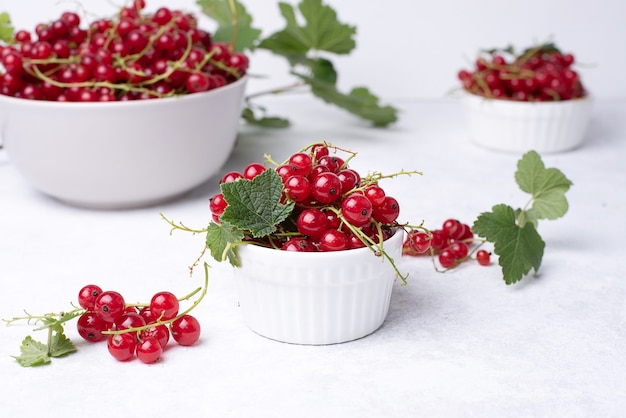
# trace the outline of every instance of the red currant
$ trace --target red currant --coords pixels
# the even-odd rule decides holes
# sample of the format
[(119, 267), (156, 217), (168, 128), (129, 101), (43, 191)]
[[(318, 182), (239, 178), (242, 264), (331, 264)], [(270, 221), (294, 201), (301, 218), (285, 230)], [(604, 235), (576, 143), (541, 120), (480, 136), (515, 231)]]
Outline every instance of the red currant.
[(104, 340), (107, 336), (101, 332), (112, 329), (112, 324), (104, 321), (94, 312), (90, 311), (87, 311), (80, 316), (77, 321), (77, 330), (80, 336), (86, 340), (92, 342), (96, 342)]
[(483, 249), (477, 251), (476, 255), (476, 259), (478, 263), (482, 266), (488, 266), (490, 263), (490, 259), (491, 253), (485, 250), (481, 250)]
[(251, 163), (244, 169), (243, 174), (244, 178), (250, 180), (254, 178), (266, 169), (267, 168), (263, 165), (259, 163)]
[(341, 195), (341, 182), (338, 176), (332, 172), (323, 172), (313, 179), (311, 186), (312, 186), (311, 191), (313, 198), (323, 204), (328, 204), (337, 201)]
[(134, 358), (136, 349), (137, 341), (133, 333), (123, 333), (119, 334), (114, 334), (110, 335), (107, 341), (107, 347), (110, 354), (119, 361), (128, 361)]
[(347, 236), (344, 232), (334, 229), (329, 229), (322, 234), (319, 240), (319, 246), (321, 251), (340, 251), (348, 249), (349, 242)]
[(84, 309), (89, 310), (94, 310), (95, 302), (97, 298), (103, 291), (99, 286), (92, 284), (84, 286), (79, 292), (78, 297), (78, 302), (80, 306)]
[(302, 252), (314, 252), (318, 250), (316, 248), (309, 239), (302, 237), (293, 237), (288, 240), (281, 246), (281, 250), (285, 251)]
[(365, 195), (358, 193), (353, 193), (342, 200), (341, 212), (344, 218), (352, 225), (359, 227), (369, 223), (371, 217), (373, 212), (373, 207), (371, 202)]
[(185, 346), (189, 346), (195, 344), (199, 339), (201, 332), (200, 324), (196, 318), (190, 315), (184, 315), (177, 319), (170, 324), (171, 335), (178, 344)]
[(156, 337), (147, 336), (140, 341), (136, 346), (136, 355), (138, 359), (142, 362), (146, 364), (151, 364), (157, 361), (161, 356), (163, 352), (163, 349)]
[(385, 196), (383, 203), (379, 205), (373, 207), (373, 216), (376, 221), (386, 224), (390, 224), (398, 218), (400, 210), (399, 204), (396, 199), (390, 196)]
[(304, 209), (298, 216), (296, 223), (297, 228), (300, 233), (307, 236), (313, 240), (317, 240), (325, 231), (329, 229), (329, 222), (326, 213), (319, 209)]
[(173, 318), (178, 314), (179, 306), (179, 302), (177, 298), (173, 293), (167, 291), (163, 291), (155, 294), (152, 298), (150, 302), (150, 308), (151, 312), (162, 320), (169, 320)]
[(104, 291), (96, 299), (94, 305), (94, 310), (99, 317), (104, 321), (114, 323), (123, 315), (125, 307), (125, 301), (121, 294), (115, 291)]

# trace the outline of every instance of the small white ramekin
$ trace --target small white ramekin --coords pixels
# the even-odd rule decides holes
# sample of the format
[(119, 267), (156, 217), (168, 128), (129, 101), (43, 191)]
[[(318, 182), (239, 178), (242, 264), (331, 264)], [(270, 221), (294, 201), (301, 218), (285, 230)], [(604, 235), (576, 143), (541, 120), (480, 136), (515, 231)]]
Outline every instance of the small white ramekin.
[[(310, 345), (320, 345), (340, 343), (357, 339), (371, 334), (381, 326), (386, 318), (397, 273), (389, 261), (368, 248), (331, 252), (315, 252), (311, 253), (283, 251), (252, 245), (243, 245), (238, 248), (242, 266), (235, 268), (235, 279), (238, 285), (240, 304), (245, 324), (256, 333), (268, 338), (283, 342)], [(404, 232), (400, 229), (382, 245), (385, 250), (395, 261), (400, 259)]]
[(498, 151), (511, 152), (523, 152), (534, 150), (540, 153), (557, 153), (573, 149), (581, 145), (585, 138), (591, 115), (591, 101), (589, 97), (577, 99), (553, 102), (525, 102), (487, 98), (467, 93), (462, 97), (469, 137), (472, 141), (481, 146)]

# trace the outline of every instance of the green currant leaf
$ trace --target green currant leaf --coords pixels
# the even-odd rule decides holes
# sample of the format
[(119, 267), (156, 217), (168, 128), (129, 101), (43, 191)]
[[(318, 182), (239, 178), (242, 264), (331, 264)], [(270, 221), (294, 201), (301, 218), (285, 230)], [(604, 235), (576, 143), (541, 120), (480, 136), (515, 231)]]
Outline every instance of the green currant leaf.
[(533, 151), (528, 151), (518, 162), (515, 178), (520, 188), (524, 191), (532, 195), (534, 216), (538, 219), (556, 219), (563, 216), (568, 211), (568, 202), (564, 194), (569, 190), (572, 183), (561, 171), (555, 168), (546, 168), (541, 158), (537, 152)]
[(378, 97), (374, 95), (365, 87), (358, 87), (354, 88), (347, 94), (340, 92), (335, 85), (316, 78), (310, 77), (301, 74), (293, 73), (307, 82), (311, 87), (312, 93), (326, 102), (333, 104), (357, 116), (370, 121), (376, 126), (386, 126), (397, 121), (397, 109), (391, 106), (380, 106)]
[[(201, 7), (204, 14), (217, 22), (218, 26), (217, 30), (212, 34), (214, 41), (233, 43), (233, 46), (236, 51), (241, 51), (254, 49), (256, 43), (263, 31), (252, 26), (252, 17), (247, 11), (245, 7), (237, 0), (197, 0), (196, 3)], [(230, 4), (235, 4), (235, 12), (234, 14)]]
[(540, 267), (545, 245), (532, 222), (528, 222), (522, 227), (517, 225), (515, 211), (508, 205), (501, 204), (493, 206), (492, 211), (480, 214), (472, 226), (472, 231), (494, 244), (494, 251), (499, 257), (499, 263), (502, 268), (504, 281), (509, 285), (520, 280), (533, 269), (536, 273)]
[(290, 123), (288, 119), (274, 116), (258, 116), (252, 108), (247, 107), (242, 110), (242, 117), (248, 124), (255, 125), (268, 128), (285, 128), (290, 126)]
[(355, 48), (356, 44), (353, 37), (356, 33), (356, 27), (342, 23), (337, 18), (337, 14), (330, 6), (323, 4), (321, 0), (303, 0), (297, 5), (305, 24), (299, 25), (294, 6), (284, 2), (279, 3), (280, 11), (286, 22), (285, 28), (269, 36), (260, 43), (258, 47), (270, 50), (277, 54), (289, 57), (295, 57), (305, 55), (310, 51), (325, 51), (337, 54), (348, 54)]
[(14, 28), (11, 24), (11, 20), (9, 14), (3, 11), (0, 15), (0, 41), (7, 43), (12, 43), (13, 41)]
[(53, 335), (50, 343), (49, 352), (49, 357), (60, 357), (76, 352), (76, 348), (69, 338), (67, 338), (63, 332), (63, 328), (59, 324), (59, 326), (53, 328)]
[(330, 84), (335, 85), (337, 80), (337, 73), (333, 65), (328, 59), (318, 58), (311, 61), (311, 68), (312, 76), (316, 79)]
[(46, 345), (35, 340), (31, 336), (27, 336), (22, 342), (20, 348), (21, 356), (14, 356), (14, 357), (22, 367), (31, 367), (49, 364), (51, 360), (48, 354), (48, 350)]
[(277, 230), (277, 225), (290, 215), (294, 207), (294, 201), (284, 205), (280, 203), (283, 190), (283, 183), (278, 173), (272, 169), (267, 169), (251, 180), (242, 180), (221, 184), (221, 190), (228, 205), (220, 218), (222, 222), (229, 224), (241, 230), (249, 231), (255, 237), (263, 237)]
[(221, 262), (227, 260), (234, 266), (240, 266), (240, 261), (236, 252), (236, 248), (233, 244), (241, 241), (244, 237), (243, 232), (223, 221), (219, 225), (213, 222), (207, 227), (206, 244), (209, 249), (212, 256), (216, 261)]

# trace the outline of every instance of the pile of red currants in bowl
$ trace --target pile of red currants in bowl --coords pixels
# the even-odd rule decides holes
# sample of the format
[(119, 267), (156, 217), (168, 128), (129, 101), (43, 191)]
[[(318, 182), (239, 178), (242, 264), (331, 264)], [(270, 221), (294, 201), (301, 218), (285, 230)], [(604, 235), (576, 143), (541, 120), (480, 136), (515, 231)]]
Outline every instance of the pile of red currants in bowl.
[(471, 70), (463, 69), (458, 72), (458, 78), (461, 82), (464, 90), (472, 94), (490, 98), (529, 102), (563, 101), (585, 97), (587, 93), (581, 81), (579, 74), (573, 67), (575, 60), (574, 54), (561, 52), (553, 43), (547, 43), (527, 49), (520, 54), (516, 54), (510, 50), (492, 50), (479, 56), (474, 62), (474, 66)]
[(86, 28), (81, 27), (81, 17), (73, 12), (65, 12), (55, 20), (37, 25), (33, 33), (26, 30), (17, 30), (14, 35), (14, 42), (0, 47), (0, 94), (25, 99), (71, 102), (102, 102), (160, 98), (212, 90), (237, 80), (246, 74), (249, 62), (245, 54), (234, 52), (227, 43), (214, 42), (210, 33), (199, 28), (196, 17), (183, 11), (162, 7), (152, 13), (145, 12), (145, 0), (134, 0), (131, 6), (121, 8), (115, 17), (92, 21)]

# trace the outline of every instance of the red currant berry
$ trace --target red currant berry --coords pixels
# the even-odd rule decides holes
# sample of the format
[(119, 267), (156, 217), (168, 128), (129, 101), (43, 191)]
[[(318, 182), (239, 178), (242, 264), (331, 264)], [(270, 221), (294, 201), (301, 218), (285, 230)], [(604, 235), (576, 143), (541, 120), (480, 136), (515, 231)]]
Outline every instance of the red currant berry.
[(119, 334), (114, 334), (110, 335), (107, 341), (107, 347), (110, 354), (119, 361), (128, 361), (134, 358), (136, 349), (137, 341), (133, 333), (123, 333)]
[(462, 223), (455, 219), (447, 219), (442, 226), (442, 230), (447, 234), (450, 239), (459, 240), (465, 233), (465, 227)]
[(77, 330), (80, 336), (86, 340), (92, 342), (96, 342), (104, 340), (107, 336), (101, 332), (109, 330), (112, 328), (112, 324), (103, 321), (95, 312), (87, 311), (80, 316), (77, 321)]
[(291, 170), (292, 174), (307, 176), (310, 172), (312, 168), (312, 159), (310, 155), (302, 152), (291, 155), (288, 164)]
[(113, 291), (104, 291), (96, 299), (94, 305), (94, 310), (100, 317), (104, 321), (114, 323), (123, 315), (125, 308), (125, 303), (124, 299), (120, 293)]
[(469, 251), (467, 246), (464, 242), (455, 241), (450, 244), (447, 248), (451, 251), (457, 260), (461, 260), (467, 256)]
[(266, 168), (265, 166), (259, 163), (251, 163), (244, 169), (243, 174), (244, 178), (250, 180), (254, 178), (265, 170)]
[(342, 169), (337, 174), (341, 182), (342, 194), (345, 194), (350, 191), (354, 188), (358, 186), (360, 182), (360, 176), (355, 170), (349, 169)]
[(452, 251), (446, 248), (440, 252), (438, 258), (440, 263), (443, 268), (450, 268), (456, 265), (457, 261), (455, 256)]
[(156, 315), (151, 311), (150, 306), (145, 306), (140, 309), (139, 314), (141, 316), (144, 318), (146, 324), (149, 324), (154, 323), (159, 319), (157, 315)]
[(329, 229), (329, 224), (326, 213), (319, 209), (304, 209), (298, 216), (296, 223), (297, 228), (300, 233), (307, 236), (313, 240), (317, 240), (325, 231)]
[(170, 325), (171, 335), (178, 344), (185, 346), (190, 346), (197, 342), (200, 336), (201, 332), (200, 324), (196, 318), (190, 315), (184, 315), (171, 323)]
[(239, 179), (244, 178), (243, 174), (240, 173), (236, 171), (230, 171), (224, 175), (220, 181), (220, 184), (223, 184), (233, 182)]
[(303, 175), (291, 175), (284, 183), (285, 191), (291, 200), (295, 202), (302, 202), (308, 199), (311, 194), (311, 185), (308, 179)]
[(321, 203), (327, 204), (338, 200), (341, 195), (341, 182), (338, 176), (332, 172), (323, 172), (313, 179), (311, 186), (312, 186), (311, 191), (313, 198)]
[(159, 325), (146, 329), (141, 332), (141, 338), (142, 340), (149, 336), (157, 339), (161, 347), (164, 349), (169, 341), (170, 335), (169, 328), (165, 325)]
[(151, 312), (162, 320), (169, 320), (173, 318), (178, 314), (179, 308), (179, 302), (177, 298), (173, 293), (167, 291), (163, 291), (155, 294), (152, 298), (150, 302), (150, 308)]
[(358, 227), (366, 225), (369, 222), (373, 212), (373, 208), (372, 204), (368, 198), (362, 194), (358, 193), (352, 193), (342, 200), (341, 212), (344, 218), (351, 224)]
[(390, 196), (386, 196), (382, 204), (377, 206), (373, 206), (373, 216), (376, 221), (386, 224), (390, 224), (396, 220), (399, 216), (400, 208), (399, 204), (396, 199)]
[(336, 173), (343, 168), (344, 160), (336, 156), (325, 155), (318, 159), (318, 165), (322, 165), (327, 167), (331, 172)]
[(329, 229), (323, 233), (319, 240), (319, 244), (320, 250), (325, 252), (332, 251), (340, 251), (348, 249), (349, 242), (347, 235), (343, 232), (339, 230), (333, 229)]
[(318, 144), (314, 144), (311, 148), (310, 152), (313, 158), (317, 163), (321, 157), (329, 155), (329, 150), (328, 148), (325, 144), (322, 143)]
[[(131, 312), (123, 314), (115, 323), (116, 330), (125, 330), (133, 328), (137, 328), (142, 327), (146, 325), (145, 319), (135, 311), (136, 312)], [(136, 337), (136, 333), (131, 333), (132, 335)]]
[(431, 238), (428, 233), (421, 231), (411, 231), (406, 238), (406, 242), (408, 242), (408, 246), (417, 254), (423, 254), (427, 252), (431, 247)]
[(490, 263), (490, 259), (491, 253), (485, 250), (481, 250), (483, 249), (477, 251), (476, 255), (476, 259), (478, 263), (482, 266), (488, 266)]
[(84, 309), (89, 310), (94, 310), (95, 302), (97, 298), (103, 291), (99, 286), (92, 284), (84, 286), (79, 292), (78, 297), (78, 302), (80, 306)]
[(288, 240), (281, 246), (281, 250), (285, 251), (302, 252), (314, 252), (318, 250), (316, 248), (309, 239), (302, 237), (293, 237)]
[(151, 364), (157, 361), (161, 356), (163, 352), (163, 349), (156, 337), (148, 336), (136, 345), (136, 355), (138, 359), (142, 362), (146, 364)]
[(386, 195), (384, 190), (380, 187), (376, 185), (369, 185), (364, 190), (364, 195), (369, 199), (373, 206), (379, 206), (383, 204)]
[(228, 204), (224, 198), (224, 196), (222, 193), (218, 193), (211, 198), (210, 203), (210, 210), (213, 215), (220, 216), (223, 214)]

